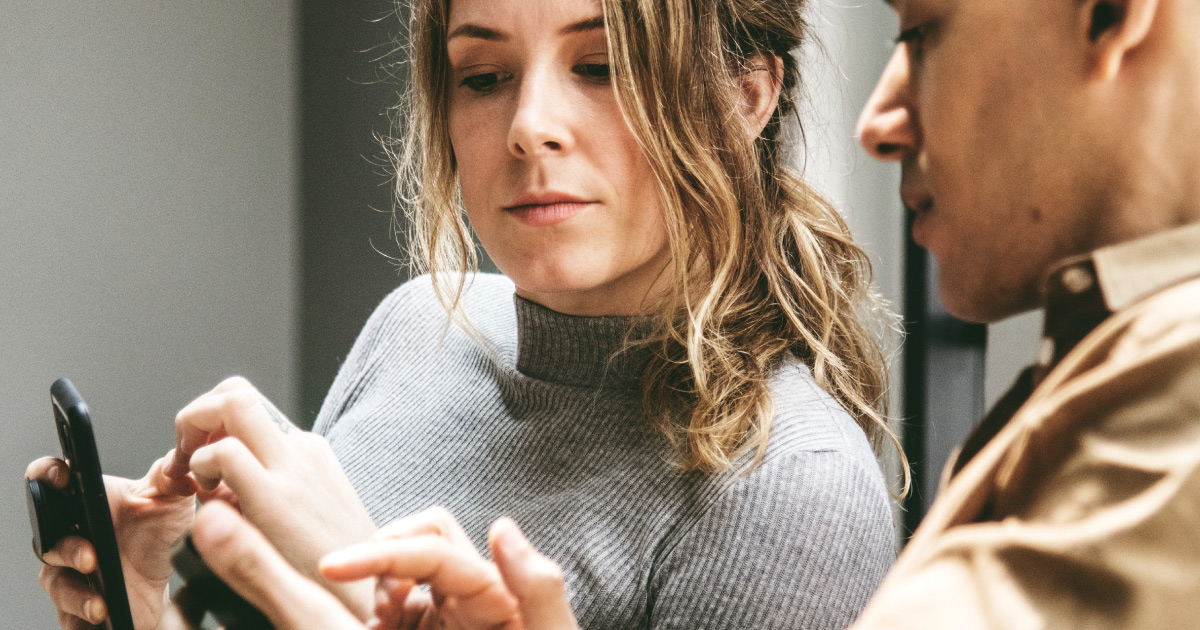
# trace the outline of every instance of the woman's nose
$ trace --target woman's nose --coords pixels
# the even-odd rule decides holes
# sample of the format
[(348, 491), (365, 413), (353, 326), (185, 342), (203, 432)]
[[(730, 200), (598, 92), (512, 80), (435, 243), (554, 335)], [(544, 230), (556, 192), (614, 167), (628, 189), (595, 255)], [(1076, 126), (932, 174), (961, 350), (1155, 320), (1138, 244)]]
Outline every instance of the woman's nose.
[(905, 154), (915, 150), (918, 144), (918, 137), (909, 100), (910, 72), (907, 52), (899, 45), (884, 71), (874, 91), (863, 110), (858, 123), (858, 133), (862, 146), (873, 157), (882, 161), (899, 161)]
[(549, 72), (529, 72), (523, 80), (519, 90), (508, 141), (510, 152), (518, 158), (555, 155), (568, 153), (573, 149), (574, 139), (569, 122), (572, 108), (566, 86)]

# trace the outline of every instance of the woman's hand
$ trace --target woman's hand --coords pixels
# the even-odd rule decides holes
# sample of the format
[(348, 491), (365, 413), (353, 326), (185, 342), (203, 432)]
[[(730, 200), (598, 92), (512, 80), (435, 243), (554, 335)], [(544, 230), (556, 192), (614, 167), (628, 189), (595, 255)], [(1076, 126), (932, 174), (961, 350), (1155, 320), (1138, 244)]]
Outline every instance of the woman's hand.
[[(477, 628), (513, 629), (520, 627), (517, 602), (507, 589), (496, 566), (481, 556), (465, 532), (450, 513), (442, 508), (433, 508), (415, 515), (397, 520), (376, 532), (372, 540), (326, 556), (321, 562), (321, 572), (328, 578), (335, 580), (354, 580), (383, 576), (378, 582), (376, 598), (376, 616), (383, 628), (445, 628), (454, 629)], [(430, 585), (429, 593), (411, 590), (416, 583)]]
[(184, 408), (176, 417), (177, 445), (174, 458), (163, 472), (168, 479), (179, 480), (192, 476), (199, 485), (202, 502), (215, 498), (234, 501), (246, 519), (255, 524), (289, 562), (310, 578), (319, 581), (340, 597), (345, 604), (364, 620), (374, 607), (371, 582), (336, 584), (322, 580), (317, 570), (317, 561), (328, 552), (368, 539), (376, 528), (323, 437), (296, 428), (255, 387), (241, 377), (228, 379)]
[[(170, 562), (170, 547), (192, 524), (195, 511), (194, 486), (189, 480), (169, 481), (160, 474), (170, 455), (154, 463), (148, 474), (139, 480), (105, 476), (105, 487), (114, 524), (132, 616), (137, 630), (151, 630), (157, 627), (163, 615), (168, 581), (173, 572)], [(108, 617), (108, 611), (101, 596), (89, 587), (85, 577), (97, 569), (96, 553), (91, 543), (77, 535), (63, 539), (45, 555), (39, 581), (59, 611), (59, 623), (64, 630), (90, 629)], [(60, 490), (68, 484), (68, 465), (60, 459), (44, 458), (31, 462), (26, 471), (26, 479), (42, 479)]]
[[(561, 571), (554, 563), (534, 551), (513, 522), (504, 518), (493, 525), (489, 540), (497, 564), (489, 563), (452, 540), (459, 534), (447, 525), (444, 511), (433, 511), (397, 522), (369, 542), (346, 549), (323, 560), (322, 571), (332, 579), (358, 579), (372, 575), (379, 578), (381, 598), (377, 617), (365, 627), (330, 595), (299, 574), (283, 560), (262, 535), (229, 508), (215, 502), (202, 508), (193, 533), (197, 548), (215, 573), (269, 618), (276, 627), (297, 630), (429, 629), (438, 627), (484, 629), (573, 630), (577, 628), (563, 586)], [(429, 584), (432, 599), (423, 598), (412, 590), (415, 583)]]

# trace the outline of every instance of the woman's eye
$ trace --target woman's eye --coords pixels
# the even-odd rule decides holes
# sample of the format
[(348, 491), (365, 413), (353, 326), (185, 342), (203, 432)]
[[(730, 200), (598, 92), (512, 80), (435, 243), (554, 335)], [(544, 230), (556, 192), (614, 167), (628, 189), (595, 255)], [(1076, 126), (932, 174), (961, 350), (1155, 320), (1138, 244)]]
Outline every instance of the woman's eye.
[(607, 83), (610, 79), (610, 68), (609, 64), (603, 63), (586, 63), (577, 65), (573, 70), (576, 74), (593, 81), (603, 83)]
[(471, 75), (466, 77), (460, 82), (460, 86), (465, 87), (475, 92), (484, 93), (490, 92), (496, 88), (499, 84), (511, 77), (508, 73), (492, 72)]

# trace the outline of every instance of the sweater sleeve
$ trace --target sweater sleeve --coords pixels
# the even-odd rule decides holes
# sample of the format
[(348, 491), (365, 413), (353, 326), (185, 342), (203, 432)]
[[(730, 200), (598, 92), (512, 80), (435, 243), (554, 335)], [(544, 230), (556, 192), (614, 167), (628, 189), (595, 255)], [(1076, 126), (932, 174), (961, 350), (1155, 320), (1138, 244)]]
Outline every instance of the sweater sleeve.
[(664, 556), (650, 579), (650, 626), (656, 630), (706, 628), (802, 628), (811, 630), (847, 628), (869, 599), (894, 559), (894, 529), (889, 501), (876, 471), (867, 471), (857, 459), (839, 451), (814, 451), (789, 454), (766, 462), (748, 476), (738, 477)]

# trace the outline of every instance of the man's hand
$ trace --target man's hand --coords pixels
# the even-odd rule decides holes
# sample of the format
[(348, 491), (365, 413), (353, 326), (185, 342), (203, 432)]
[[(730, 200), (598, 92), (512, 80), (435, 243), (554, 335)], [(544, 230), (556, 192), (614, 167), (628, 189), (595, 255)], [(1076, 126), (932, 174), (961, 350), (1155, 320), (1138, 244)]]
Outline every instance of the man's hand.
[(323, 583), (361, 618), (368, 618), (373, 606), (372, 584), (366, 581), (354, 584), (337, 584), (325, 581), (317, 570), (317, 561), (328, 552), (368, 539), (376, 528), (324, 438), (297, 428), (247, 380), (237, 377), (228, 379), (184, 408), (176, 418), (177, 446), (174, 458), (164, 470), (164, 479), (177, 481), (193, 477), (201, 488), (199, 496), (205, 502), (215, 498), (235, 503), (247, 520), (254, 524), (290, 563), (308, 577)]
[[(157, 627), (163, 614), (168, 580), (173, 571), (170, 565), (170, 547), (191, 525), (195, 511), (194, 486), (188, 479), (169, 481), (160, 473), (169, 456), (157, 461), (146, 476), (137, 480), (105, 476), (105, 486), (117, 539), (133, 619), (136, 630), (151, 630)], [(108, 611), (101, 596), (88, 586), (85, 576), (97, 569), (96, 553), (91, 543), (80, 537), (72, 536), (61, 541), (43, 557), (46, 563), (38, 579), (58, 609), (60, 625), (64, 630), (89, 629), (107, 619)], [(42, 479), (58, 489), (65, 488), (69, 479), (67, 463), (55, 458), (42, 458), (31, 463), (26, 470), (26, 479)]]

